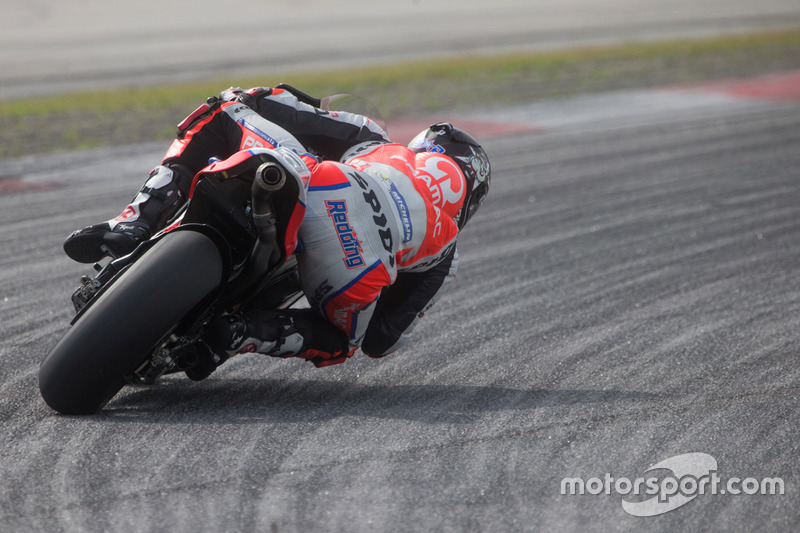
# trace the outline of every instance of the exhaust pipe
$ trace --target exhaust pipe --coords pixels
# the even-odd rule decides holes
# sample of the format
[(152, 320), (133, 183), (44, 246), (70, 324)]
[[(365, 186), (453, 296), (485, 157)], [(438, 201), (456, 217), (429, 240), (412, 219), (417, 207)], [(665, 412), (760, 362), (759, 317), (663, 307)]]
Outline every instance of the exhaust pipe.
[(280, 190), (286, 182), (286, 170), (275, 162), (265, 162), (258, 167), (255, 174), (251, 190), (252, 200), (252, 216), (259, 242), (256, 246), (256, 252), (263, 260), (267, 260), (270, 266), (278, 262), (280, 256), (277, 241), (276, 219), (271, 199), (274, 192)]
[(272, 162), (265, 162), (257, 168), (255, 175), (254, 185), (256, 184), (262, 189), (266, 191), (274, 191), (279, 189), (285, 184), (286, 178), (286, 172), (279, 164)]

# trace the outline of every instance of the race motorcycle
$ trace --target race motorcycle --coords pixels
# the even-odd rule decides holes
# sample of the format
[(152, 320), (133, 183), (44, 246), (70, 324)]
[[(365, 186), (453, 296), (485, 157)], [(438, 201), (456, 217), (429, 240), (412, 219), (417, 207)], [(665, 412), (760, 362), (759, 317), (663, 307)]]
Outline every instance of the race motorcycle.
[[(190, 371), (208, 357), (220, 361), (204, 341), (204, 329), (208, 323), (234, 309), (244, 312), (253, 309), (285, 309), (303, 298), (294, 251), (310, 175), (307, 166), (294, 151), (282, 148), (242, 150), (224, 161), (213, 161), (195, 176), (188, 202), (165, 229), (140, 245), (130, 254), (120, 258), (105, 250), (112, 259), (104, 265), (95, 264), (96, 277), (82, 276), (80, 286), (71, 296), (76, 313), (67, 332), (41, 361), (38, 386), (45, 403), (60, 413), (75, 415), (96, 413), (127, 384), (152, 384), (162, 375)], [(317, 100), (289, 86), (279, 85), (314, 106), (325, 110), (338, 101), (337, 110), (356, 110), (380, 120), (379, 115), (367, 101), (347, 94)]]

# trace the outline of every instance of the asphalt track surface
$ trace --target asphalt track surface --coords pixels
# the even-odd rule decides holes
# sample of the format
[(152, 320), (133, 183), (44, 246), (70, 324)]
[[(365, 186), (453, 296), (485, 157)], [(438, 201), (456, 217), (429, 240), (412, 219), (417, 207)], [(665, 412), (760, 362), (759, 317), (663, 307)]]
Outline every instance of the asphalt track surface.
[(0, 99), (42, 96), (58, 92), (224, 78), (368, 65), (422, 58), (488, 54), (503, 52), (708, 36), (729, 33), (775, 30), (800, 26), (800, 6), (796, 0), (491, 0), (399, 0), (378, 2), (370, 0), (290, 0), (228, 4), (215, 0), (139, 0), (135, 2), (32, 0), (24, 2), (0, 0)]
[[(149, 145), (8, 161), (0, 164), (5, 194), (0, 195), (0, 421), (0, 531), (632, 531), (790, 531), (800, 523), (797, 506), (800, 295), (800, 105), (793, 97), (745, 98), (728, 86), (604, 94), (477, 114), (463, 120), (515, 123), (520, 134), (484, 137), (495, 174), (490, 199), (460, 239), (461, 265), (453, 290), (425, 317), (412, 346), (380, 361), (358, 356), (341, 366), (318, 370), (306, 363), (240, 355), (201, 384), (173, 376), (154, 387), (125, 389), (101, 414), (88, 417), (60, 417), (41, 402), (37, 387), (38, 362), (64, 332), (71, 317), (69, 295), (86, 267), (69, 262), (59, 247), (70, 230), (116, 215), (166, 148)], [(688, 452), (713, 456), (719, 478), (782, 478), (785, 495), (702, 494), (677, 509), (652, 517), (630, 516), (621, 502), (646, 500), (616, 493), (563, 495), (563, 478), (644, 478), (653, 464)]]

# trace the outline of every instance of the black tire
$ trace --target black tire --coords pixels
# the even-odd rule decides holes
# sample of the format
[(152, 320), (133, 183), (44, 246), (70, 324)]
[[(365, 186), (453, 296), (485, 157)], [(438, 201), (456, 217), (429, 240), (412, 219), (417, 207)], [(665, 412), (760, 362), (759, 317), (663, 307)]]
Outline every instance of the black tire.
[(166, 235), (115, 281), (63, 336), (42, 361), (39, 372), (39, 386), (42, 397), (51, 408), (65, 414), (91, 414), (103, 407), (125, 384), (125, 380), (184, 316), (221, 284), (223, 262), (218, 248), (209, 237), (194, 231), (176, 231)]

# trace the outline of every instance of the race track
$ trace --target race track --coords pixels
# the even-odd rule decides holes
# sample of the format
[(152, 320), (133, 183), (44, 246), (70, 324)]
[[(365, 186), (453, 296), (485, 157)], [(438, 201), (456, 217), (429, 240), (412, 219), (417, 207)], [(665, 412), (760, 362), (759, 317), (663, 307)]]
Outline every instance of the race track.
[(796, 0), (560, 0), (457, 0), (376, 2), (361, 0), (287, 0), (243, 6), (222, 4), (217, 0), (138, 0), (134, 2), (36, 0), (0, 3), (0, 100), (44, 96), (57, 93), (215, 79), (236, 79), (241, 76), (264, 76), (270, 80), (278, 73), (335, 69), (429, 58), (485, 54), (709, 36), (797, 28), (800, 24), (800, 6)]
[[(461, 269), (451, 292), (423, 319), (414, 345), (380, 361), (360, 356), (339, 367), (316, 369), (307, 363), (248, 356), (235, 358), (202, 384), (172, 377), (153, 388), (127, 389), (99, 415), (84, 418), (62, 417), (49, 410), (39, 398), (36, 376), (39, 361), (67, 327), (71, 315), (69, 295), (86, 268), (69, 262), (59, 247), (71, 230), (118, 214), (166, 146), (147, 145), (0, 163), (6, 193), (0, 196), (0, 339), (0, 531), (624, 531), (793, 530), (800, 520), (797, 508), (800, 296), (800, 105), (797, 101), (742, 98), (726, 91), (688, 89), (598, 95), (479, 114), (462, 119), (525, 123), (529, 133), (485, 138), (495, 168), (490, 198), (460, 239)], [(561, 495), (563, 478), (640, 478), (654, 464), (689, 452), (713, 457), (719, 478), (782, 478), (786, 495), (702, 494), (674, 510), (650, 517), (631, 516), (612, 482), (610, 494)]]

